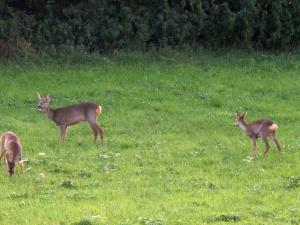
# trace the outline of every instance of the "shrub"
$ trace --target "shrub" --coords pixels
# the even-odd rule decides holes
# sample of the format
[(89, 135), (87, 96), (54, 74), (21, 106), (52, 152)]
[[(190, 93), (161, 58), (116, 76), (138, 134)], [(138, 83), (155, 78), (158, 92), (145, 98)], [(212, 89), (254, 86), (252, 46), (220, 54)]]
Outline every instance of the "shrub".
[[(4, 56), (18, 54), (20, 50), (36, 49), (42, 50), (49, 46), (58, 49), (65, 45), (73, 47), (83, 46), (90, 51), (111, 51), (115, 49), (134, 48), (144, 49), (170, 46), (174, 48), (186, 46), (196, 47), (200, 45), (218, 47), (241, 45), (251, 48), (280, 49), (298, 46), (300, 41), (300, 1), (288, 0), (261, 1), (251, 0), (242, 1), (222, 0), (215, 1), (203, 0), (180, 0), (148, 1), (116, 0), (112, 1), (104, 0), (90, 0), (86, 1), (80, 0), (65, 0), (61, 1), (49, 0), (33, 0), (31, 1), (1, 1), (0, 6), (0, 55)], [(13, 46), (15, 40), (22, 40), (23, 46)]]

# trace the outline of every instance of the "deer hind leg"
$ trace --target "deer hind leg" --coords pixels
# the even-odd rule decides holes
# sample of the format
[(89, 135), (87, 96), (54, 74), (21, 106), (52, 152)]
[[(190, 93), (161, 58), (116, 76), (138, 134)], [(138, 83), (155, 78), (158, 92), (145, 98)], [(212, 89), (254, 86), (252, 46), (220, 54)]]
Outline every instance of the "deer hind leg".
[(258, 153), (257, 146), (257, 140), (256, 139), (252, 139), (253, 145), (253, 156), (256, 157)]
[(101, 140), (101, 144), (103, 144), (103, 133), (104, 133), (102, 128), (100, 126), (99, 127), (97, 123), (91, 123), (91, 126), (94, 131), (95, 129), (97, 133), (95, 134), (99, 135), (99, 136)]
[(60, 127), (61, 135), (61, 140), (63, 144), (66, 136), (67, 128), (67, 126), (65, 125), (61, 125)]
[(280, 150), (281, 152), (281, 147), (279, 142), (276, 137), (274, 133), (271, 137), (279, 152)]
[(96, 128), (91, 124), (90, 126), (93, 131), (94, 135), (94, 139), (93, 143), (95, 144), (96, 140), (98, 135), (97, 136), (98, 133)]
[(267, 136), (263, 136), (263, 140), (265, 144), (265, 149), (264, 156), (267, 154), (270, 148), (269, 141), (268, 142), (268, 137)]
[[(94, 134), (97, 135), (99, 135), (101, 142), (102, 145), (103, 143), (103, 133), (104, 133), (102, 128), (97, 124), (97, 118), (101, 112), (100, 110), (102, 109), (98, 108), (97, 107), (96, 111), (92, 111), (88, 113), (87, 117), (87, 121), (90, 125), (93, 130)], [(96, 139), (96, 135), (95, 138), (94, 142), (95, 144)]]
[(103, 134), (104, 134), (103, 130), (100, 126), (99, 127), (97, 123), (95, 127), (97, 128), (97, 132), (101, 140), (101, 144), (103, 144)]
[(23, 160), (20, 160), (19, 163), (21, 169), (21, 173), (24, 174), (24, 165)]

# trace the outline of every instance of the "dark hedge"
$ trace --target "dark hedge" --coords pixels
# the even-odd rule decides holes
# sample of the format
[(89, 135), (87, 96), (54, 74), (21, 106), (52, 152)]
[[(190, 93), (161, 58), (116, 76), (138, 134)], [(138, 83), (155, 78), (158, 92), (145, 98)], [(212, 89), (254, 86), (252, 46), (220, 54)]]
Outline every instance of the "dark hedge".
[(299, 46), (300, 40), (300, 0), (211, 0), (160, 0), (80, 0), (1, 0), (0, 5), (0, 50), (2, 54), (20, 49), (32, 49), (39, 50), (48, 47), (57, 49), (63, 46), (80, 46), (92, 51), (106, 51), (129, 48), (140, 49), (168, 47), (176, 48), (187, 46), (194, 48), (199, 46), (206, 47), (217, 47), (240, 46), (258, 49), (289, 49)]

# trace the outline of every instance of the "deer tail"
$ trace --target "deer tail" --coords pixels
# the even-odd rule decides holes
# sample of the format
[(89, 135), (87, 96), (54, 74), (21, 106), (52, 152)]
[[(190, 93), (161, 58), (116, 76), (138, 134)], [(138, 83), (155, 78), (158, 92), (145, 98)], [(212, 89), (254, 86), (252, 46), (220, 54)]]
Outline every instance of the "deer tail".
[(276, 132), (278, 128), (277, 124), (275, 123), (273, 123), (269, 128), (270, 131)]
[(102, 113), (102, 107), (99, 105), (96, 110), (96, 112), (98, 115)]

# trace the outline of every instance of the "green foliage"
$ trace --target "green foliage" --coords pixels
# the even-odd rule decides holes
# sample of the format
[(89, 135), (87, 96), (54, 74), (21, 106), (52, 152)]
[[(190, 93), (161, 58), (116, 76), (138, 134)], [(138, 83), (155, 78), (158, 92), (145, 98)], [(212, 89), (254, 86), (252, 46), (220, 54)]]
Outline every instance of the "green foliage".
[(279, 49), (299, 46), (300, 26), (300, 1), (289, 0), (259, 1), (254, 0), (238, 1), (225, 0), (219, 1), (200, 0), (154, 1), (138, 1), (126, 0), (122, 1), (92, 0), (86, 1), (78, 0), (74, 1), (66, 0), (62, 1), (48, 0), (36, 0), (22, 2), (18, 1), (3, 1), (0, 10), (0, 41), (2, 41), (2, 47), (14, 45), (14, 40), (24, 40), (36, 49), (43, 49), (52, 48), (59, 49), (64, 45), (71, 47), (83, 46), (90, 51), (108, 51), (127, 48), (138, 49), (159, 48), (168, 46), (175, 47), (192, 46), (207, 46), (220, 47), (236, 45), (241, 45), (253, 48)]

